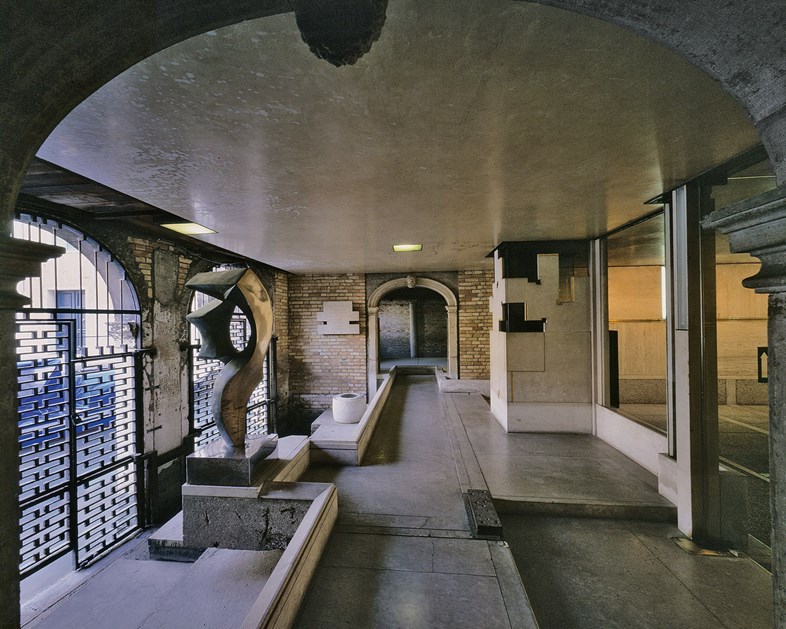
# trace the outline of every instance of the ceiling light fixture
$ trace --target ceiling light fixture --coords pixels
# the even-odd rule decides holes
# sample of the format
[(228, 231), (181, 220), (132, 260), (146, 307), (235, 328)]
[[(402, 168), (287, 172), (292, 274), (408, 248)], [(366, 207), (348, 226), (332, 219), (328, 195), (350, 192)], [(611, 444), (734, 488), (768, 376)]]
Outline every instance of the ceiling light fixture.
[(424, 245), (421, 244), (397, 244), (392, 246), (395, 252), (408, 252), (421, 251)]
[(180, 222), (176, 223), (162, 223), (160, 226), (182, 234), (189, 235), (214, 234), (216, 231), (196, 223), (190, 222)]

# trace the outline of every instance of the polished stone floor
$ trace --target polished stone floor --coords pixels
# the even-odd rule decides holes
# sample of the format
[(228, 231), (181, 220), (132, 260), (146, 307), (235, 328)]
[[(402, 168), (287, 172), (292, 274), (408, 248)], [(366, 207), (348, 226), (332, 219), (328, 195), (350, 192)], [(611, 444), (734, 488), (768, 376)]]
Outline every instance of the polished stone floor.
[[(509, 435), (503, 432), (479, 394), (439, 394), (434, 376), (401, 376), (396, 383), (362, 467), (314, 467), (303, 480), (335, 482), (339, 489), (339, 518), (295, 624), (296, 628), (478, 628), (533, 627), (532, 610), (542, 629), (663, 627), (686, 628), (735, 627), (755, 629), (770, 626), (770, 575), (747, 558), (700, 557), (685, 553), (670, 539), (680, 533), (670, 523), (619, 519), (630, 512), (642, 519), (671, 506), (656, 493), (654, 477), (605, 443), (588, 435)], [(25, 610), (25, 626), (57, 629), (61, 627), (234, 627), (261, 582), (215, 584), (212, 575), (223, 566), (234, 574), (263, 575), (270, 567), (256, 565), (276, 558), (234, 551), (208, 551), (201, 565), (146, 561), (143, 542), (136, 540), (42, 596)], [(468, 482), (484, 484), (511, 512), (502, 513), (504, 542), (471, 539), (460, 490)], [(536, 513), (542, 505), (559, 505), (561, 518)], [(587, 505), (593, 507), (592, 518), (570, 517)], [(441, 411), (450, 401), (454, 419)], [(218, 591), (223, 604), (214, 605)]]
[(27, 629), (169, 629), (237, 627), (242, 623), (283, 552), (278, 550), (264, 552), (209, 549), (194, 563), (149, 560), (147, 549), (147, 534), (133, 540), (87, 569), (72, 573), (22, 607), (22, 626)]
[(329, 542), (295, 627), (328, 629), (333, 627), (432, 628), (522, 627), (527, 621), (519, 579), (507, 548), (497, 542), (471, 539), (448, 434), (441, 411), (437, 384), (434, 376), (400, 376), (393, 388), (362, 467), (312, 467), (303, 480), (335, 483), (339, 491), (339, 522)]
[(482, 397), (475, 395), (450, 394), (460, 417), (490, 492), (500, 508), (524, 511), (543, 510), (545, 505), (552, 505), (552, 512), (568, 515), (587, 512), (586, 505), (594, 505), (596, 516), (605, 514), (663, 518), (674, 512), (674, 506), (658, 494), (656, 477), (601, 440), (590, 435), (572, 434), (506, 434), (492, 414)]
[[(502, 509), (503, 537), (509, 543), (534, 612), (542, 629), (659, 627), (681, 629), (726, 627), (753, 628), (771, 627), (771, 574), (746, 557), (706, 557), (687, 554), (671, 539), (683, 535), (672, 524), (648, 519), (662, 520), (663, 506), (670, 504), (657, 494), (657, 478), (607, 444), (589, 435), (551, 434), (506, 434), (492, 416), (484, 399), (476, 395), (450, 394), (489, 490)], [(633, 514), (637, 520), (620, 519)], [(594, 517), (569, 517), (578, 514)]]
[(765, 629), (772, 626), (770, 574), (748, 558), (697, 556), (687, 554), (670, 539), (681, 534), (671, 525), (651, 522), (544, 517), (503, 514), (502, 519), (506, 538), (512, 550), (541, 629), (629, 629), (633, 628), (684, 629)]

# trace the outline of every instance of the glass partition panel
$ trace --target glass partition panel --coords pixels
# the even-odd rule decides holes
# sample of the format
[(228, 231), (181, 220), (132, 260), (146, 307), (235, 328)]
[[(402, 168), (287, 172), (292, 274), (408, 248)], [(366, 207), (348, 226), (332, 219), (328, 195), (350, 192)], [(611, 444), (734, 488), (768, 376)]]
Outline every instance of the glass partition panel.
[[(743, 279), (755, 275), (760, 267), (759, 260), (747, 254), (732, 253), (726, 236), (716, 233), (716, 276), (718, 407), (718, 432), (720, 464), (720, 502), (722, 535), (727, 543), (746, 552), (766, 567), (770, 564), (769, 439), (768, 385), (766, 381), (767, 333), (767, 296), (742, 286)], [(776, 185), (770, 163), (766, 161), (729, 175), (727, 184), (712, 186), (712, 198), (717, 209), (772, 189)]]
[(613, 234), (607, 238), (608, 262), (608, 305), (610, 348), (611, 396), (608, 404), (630, 418), (661, 432), (667, 432), (666, 328), (665, 257), (664, 216), (660, 214)]

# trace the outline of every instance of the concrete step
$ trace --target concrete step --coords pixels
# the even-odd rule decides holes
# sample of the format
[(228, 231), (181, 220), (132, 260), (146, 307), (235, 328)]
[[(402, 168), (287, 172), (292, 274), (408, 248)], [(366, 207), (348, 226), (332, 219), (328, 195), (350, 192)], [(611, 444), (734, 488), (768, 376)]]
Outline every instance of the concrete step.
[(493, 503), (499, 513), (529, 515), (536, 515), (647, 521), (657, 522), (676, 523), (677, 517), (677, 511), (676, 506), (670, 504), (654, 503), (638, 503), (592, 500), (586, 499), (577, 500), (555, 499), (537, 499), (522, 497), (493, 497)]

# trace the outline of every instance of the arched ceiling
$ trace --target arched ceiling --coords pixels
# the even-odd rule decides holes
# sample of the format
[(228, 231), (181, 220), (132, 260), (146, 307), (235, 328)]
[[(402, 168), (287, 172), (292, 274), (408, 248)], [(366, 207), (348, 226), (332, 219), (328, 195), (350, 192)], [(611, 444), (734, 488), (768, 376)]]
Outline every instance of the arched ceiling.
[[(521, 2), (465, 0), (391, 0), (383, 35), (355, 66), (336, 68), (312, 56), (301, 39), (292, 13), (252, 20), (190, 39), (138, 63), (83, 102), (60, 124), (38, 153), (40, 157), (219, 232), (203, 239), (291, 272), (393, 272), (481, 268), (486, 254), (500, 241), (594, 237), (652, 210), (642, 202), (758, 143), (757, 135), (742, 109), (711, 79), (670, 52), (619, 27), (565, 11)], [(422, 253), (394, 254), (390, 248), (396, 242), (423, 242)]]

